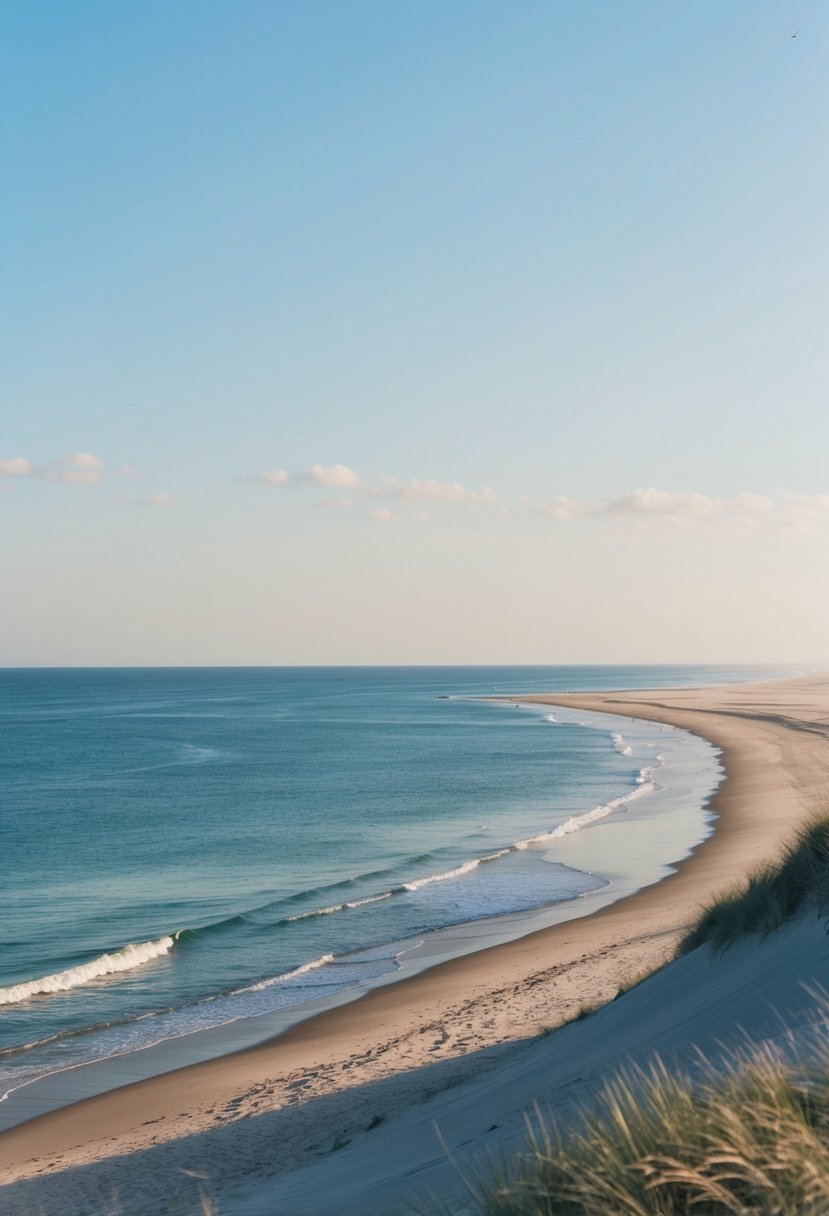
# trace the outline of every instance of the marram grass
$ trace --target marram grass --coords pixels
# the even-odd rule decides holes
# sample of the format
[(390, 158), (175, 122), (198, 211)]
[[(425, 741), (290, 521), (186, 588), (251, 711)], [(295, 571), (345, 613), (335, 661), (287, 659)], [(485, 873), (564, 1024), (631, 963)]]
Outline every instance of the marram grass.
[(705, 943), (719, 952), (747, 935), (758, 934), (765, 937), (808, 908), (820, 913), (829, 907), (829, 815), (811, 818), (799, 829), (778, 860), (758, 867), (744, 880), (736, 884), (708, 905), (680, 942), (678, 953), (685, 954)]
[[(431, 1204), (430, 1216), (475, 1212), (478, 1216), (829, 1216), (829, 1004), (824, 1000), (816, 1045), (810, 1049), (808, 1061), (793, 1062), (768, 1046), (747, 1048), (730, 1068), (706, 1066), (694, 1078), (669, 1071), (658, 1059), (648, 1068), (622, 1070), (591, 1109), (584, 1112), (564, 1134), (539, 1115), (531, 1126), (528, 1147), (511, 1162), (467, 1180), (468, 1195), (458, 1207)], [(752, 934), (763, 938), (804, 912), (825, 913), (829, 908), (829, 815), (807, 821), (776, 861), (759, 867), (705, 909), (678, 946), (680, 956), (706, 943), (717, 952)]]
[(429, 1216), (473, 1211), (481, 1216), (826, 1216), (829, 1211), (829, 1017), (808, 1066), (795, 1068), (769, 1047), (750, 1050), (726, 1072), (707, 1066), (693, 1081), (687, 1076), (671, 1072), (658, 1060), (645, 1070), (627, 1070), (608, 1086), (595, 1108), (583, 1113), (564, 1138), (539, 1116), (533, 1125), (526, 1151), (487, 1177), (467, 1180), (469, 1195), (457, 1207), (431, 1204)]

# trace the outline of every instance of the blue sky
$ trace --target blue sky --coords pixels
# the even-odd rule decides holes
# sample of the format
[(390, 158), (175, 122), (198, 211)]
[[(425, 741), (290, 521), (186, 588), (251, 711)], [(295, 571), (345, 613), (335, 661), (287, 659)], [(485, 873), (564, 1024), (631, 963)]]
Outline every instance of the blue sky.
[(6, 5), (0, 18), (5, 87), (3, 361), (0, 499), (8, 588), (0, 604), (0, 663), (823, 660), (829, 491), (826, 389), (827, 8), (819, 2), (641, 3), (189, 3)]

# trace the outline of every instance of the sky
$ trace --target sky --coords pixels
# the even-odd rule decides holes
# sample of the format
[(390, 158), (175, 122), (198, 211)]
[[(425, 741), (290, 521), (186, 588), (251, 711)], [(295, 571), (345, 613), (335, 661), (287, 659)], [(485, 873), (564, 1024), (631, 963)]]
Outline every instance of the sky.
[(827, 271), (829, 12), (823, 0), (625, 0), (307, 0), (145, 0), (140, 4), (7, 0), (0, 10), (2, 109), (0, 439), (0, 665), (732, 662), (829, 663), (829, 453)]

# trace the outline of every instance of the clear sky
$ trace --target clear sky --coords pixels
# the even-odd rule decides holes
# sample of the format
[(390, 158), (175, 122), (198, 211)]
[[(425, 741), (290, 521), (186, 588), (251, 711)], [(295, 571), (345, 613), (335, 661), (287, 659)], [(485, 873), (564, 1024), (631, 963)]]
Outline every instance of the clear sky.
[(0, 664), (829, 661), (829, 448), (827, 262), (829, 10), (824, 0), (577, 0), (170, 0), (130, 3), (8, 0), (0, 10), (3, 122)]

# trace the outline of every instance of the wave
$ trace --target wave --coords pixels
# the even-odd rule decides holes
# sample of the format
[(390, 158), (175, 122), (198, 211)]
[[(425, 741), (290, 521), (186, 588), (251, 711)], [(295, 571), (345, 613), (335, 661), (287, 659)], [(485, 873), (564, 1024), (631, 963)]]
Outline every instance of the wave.
[[(636, 788), (630, 792), (580, 815), (574, 816), (553, 828), (521, 840), (482, 856), (468, 859), (449, 869), (409, 880), (359, 899), (347, 900), (302, 911), (268, 922), (257, 922), (270, 929), (306, 920), (353, 910), (400, 895), (411, 894), (431, 885), (465, 876), (479, 867), (536, 844), (558, 839), (592, 823), (618, 810), (634, 799), (652, 793), (656, 787), (653, 779), (654, 767), (642, 768), (635, 780)], [(368, 876), (361, 875), (314, 891), (306, 891), (229, 919), (206, 928), (218, 928), (236, 922), (249, 922), (252, 915), (320, 893), (349, 887)], [(432, 854), (423, 854), (409, 861), (414, 864), (427, 862)], [(198, 929), (182, 931), (186, 935), (200, 933)], [(375, 871), (373, 876), (379, 877), (384, 871)], [(269, 982), (277, 982), (288, 977), (283, 976)]]
[[(645, 776), (636, 789), (630, 793), (596, 807), (581, 815), (574, 816), (550, 830), (518, 842), (512, 848), (523, 850), (535, 844), (541, 844), (561, 838), (613, 813), (640, 797), (647, 795), (655, 791), (657, 785)], [(643, 774), (647, 771), (642, 769)]]
[(513, 851), (513, 846), (477, 858), (470, 859), (449, 870), (409, 881), (396, 888), (393, 893), (414, 892), (434, 883), (458, 877), (470, 872), (482, 864), (492, 861)]
[(278, 924), (287, 924), (315, 917), (333, 914), (342, 911), (356, 908), (384, 900), (391, 897), (394, 892), (390, 890), (360, 899), (341, 903), (307, 911), (283, 918)]
[(57, 973), (0, 989), (0, 1005), (10, 1005), (20, 1003), (38, 995), (69, 991), (102, 976), (131, 970), (168, 953), (174, 946), (173, 937), (166, 935), (158, 939), (140, 944), (130, 944), (118, 951), (104, 954), (88, 962)]
[(624, 737), (620, 732), (612, 732), (611, 737), (613, 741), (615, 749), (620, 755), (629, 756), (632, 754), (632, 747), (625, 742)]
[(239, 989), (234, 990), (228, 995), (236, 995), (264, 990), (277, 984), (282, 983), (319, 968), (335, 961), (335, 955), (330, 953), (324, 955), (317, 959), (302, 965), (288, 972), (279, 975)]

